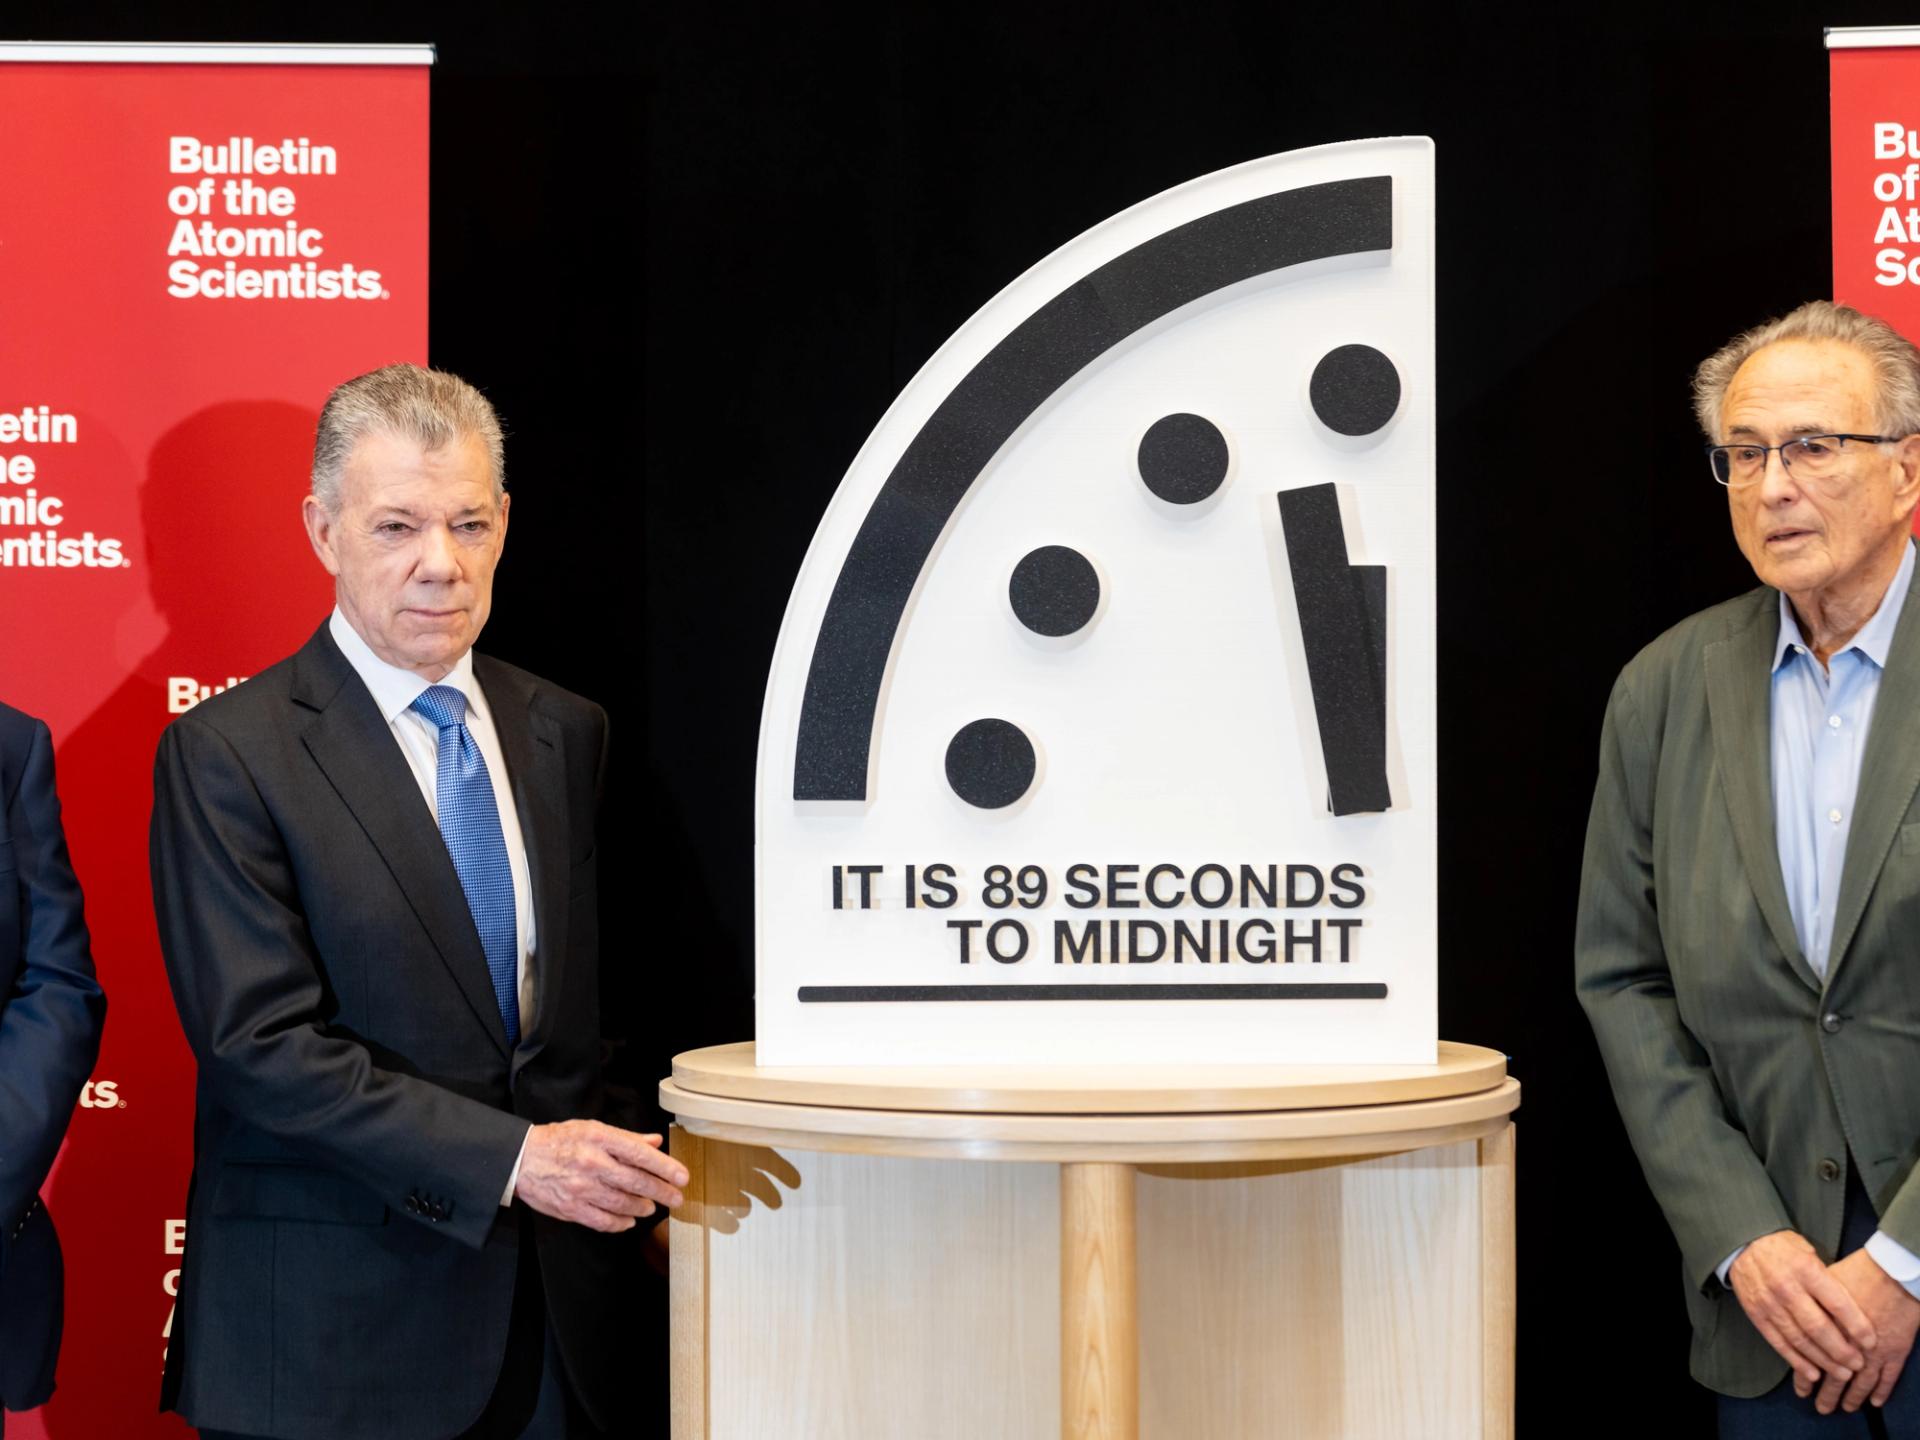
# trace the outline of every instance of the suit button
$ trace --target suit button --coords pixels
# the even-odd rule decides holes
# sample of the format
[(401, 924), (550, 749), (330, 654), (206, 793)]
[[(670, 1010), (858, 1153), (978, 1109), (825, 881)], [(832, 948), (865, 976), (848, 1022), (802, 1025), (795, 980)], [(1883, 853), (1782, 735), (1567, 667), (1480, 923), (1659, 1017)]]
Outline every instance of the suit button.
[(1818, 1166), (1818, 1174), (1823, 1181), (1832, 1182), (1837, 1180), (1841, 1177), (1842, 1171), (1841, 1167), (1833, 1158), (1822, 1159)]
[(1840, 1031), (1844, 1022), (1842, 1017), (1838, 1013), (1830, 1012), (1823, 1016), (1820, 1023), (1825, 1033), (1834, 1034)]

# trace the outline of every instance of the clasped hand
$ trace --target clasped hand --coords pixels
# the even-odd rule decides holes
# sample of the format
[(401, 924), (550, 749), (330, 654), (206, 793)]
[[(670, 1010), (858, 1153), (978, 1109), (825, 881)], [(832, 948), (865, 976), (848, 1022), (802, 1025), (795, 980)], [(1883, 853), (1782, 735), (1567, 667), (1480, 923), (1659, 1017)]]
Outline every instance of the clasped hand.
[(1897, 1382), (1920, 1327), (1920, 1302), (1889, 1277), (1864, 1250), (1857, 1250), (1828, 1267), (1803, 1235), (1783, 1229), (1749, 1243), (1727, 1276), (1738, 1299), (1760, 1333), (1792, 1368), (1796, 1393), (1803, 1398), (1813, 1394), (1818, 1412), (1857, 1411), (1864, 1402), (1883, 1405)]
[(656, 1204), (678, 1206), (684, 1197), (678, 1187), (688, 1183), (687, 1168), (660, 1151), (661, 1135), (639, 1134), (589, 1119), (532, 1126), (515, 1183), (515, 1195), (540, 1213), (611, 1234), (631, 1229), (639, 1218), (653, 1214)]

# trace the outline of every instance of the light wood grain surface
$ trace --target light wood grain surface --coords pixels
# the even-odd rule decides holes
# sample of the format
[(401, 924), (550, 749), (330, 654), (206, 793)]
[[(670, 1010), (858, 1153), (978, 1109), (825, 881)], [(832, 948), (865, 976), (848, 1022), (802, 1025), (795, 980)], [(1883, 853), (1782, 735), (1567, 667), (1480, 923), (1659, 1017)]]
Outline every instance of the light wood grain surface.
[(1123, 1163), (1065, 1163), (1060, 1172), (1061, 1234), (1060, 1306), (1061, 1324), (1061, 1434), (1064, 1440), (1139, 1440), (1139, 1361), (1138, 1352), (1134, 1167)]
[(981, 1114), (803, 1106), (684, 1092), (671, 1079), (660, 1084), (661, 1103), (688, 1132), (727, 1141), (843, 1152), (1008, 1161), (1194, 1161), (1376, 1154), (1478, 1137), (1499, 1126), (1519, 1103), (1519, 1083), (1507, 1078), (1490, 1090), (1433, 1100), (1338, 1109), (1173, 1114)]
[(1514, 1422), (1512, 1403), (1515, 1379), (1517, 1263), (1516, 1254), (1515, 1127), (1510, 1123), (1479, 1143), (1479, 1171), (1481, 1186), (1481, 1260), (1484, 1392), (1490, 1399), (1485, 1413), (1484, 1440), (1513, 1440)]
[(963, 1067), (758, 1067), (751, 1041), (696, 1050), (674, 1057), (672, 1080), (681, 1092), (840, 1108), (872, 1108), (935, 1111), (1067, 1114), (1160, 1112), (1166, 1114), (1244, 1110), (1308, 1109), (1414, 1101), (1473, 1093), (1496, 1087), (1506, 1075), (1506, 1057), (1493, 1049), (1441, 1041), (1436, 1064), (1428, 1066), (1321, 1066)]
[(689, 1175), (682, 1205), (669, 1217), (670, 1383), (670, 1423), (672, 1440), (707, 1440), (709, 1433), (707, 1410), (709, 1337), (707, 1240), (710, 1224), (706, 1201), (707, 1143), (676, 1126), (669, 1126), (668, 1153), (686, 1165)]
[(1050, 1440), (1059, 1435), (1059, 1170), (1053, 1166), (994, 1166), (768, 1150), (707, 1143), (706, 1211), (709, 1301), (707, 1431), (675, 1432), (675, 1440)]
[[(1075, 1096), (1075, 1086), (1032, 1086), (1010, 1110), (823, 1104), (661, 1086), (662, 1102), (677, 1115), (670, 1146), (693, 1174), (671, 1231), (673, 1440), (808, 1440), (813, 1437), (931, 1440), (1135, 1440), (1511, 1440), (1514, 1325), (1512, 1114), (1520, 1093), (1501, 1065), (1477, 1090), (1344, 1107), (1280, 1104), (1150, 1114), (1071, 1097), (1061, 1111), (1035, 1109), (1042, 1094)], [(860, 1092), (895, 1101), (940, 1090), (926, 1082)], [(1013, 1094), (1004, 1077), (948, 1096)], [(838, 1079), (813, 1093), (849, 1099), (854, 1091)]]
[(1137, 1181), (1143, 1437), (1161, 1440), (1481, 1440), (1482, 1372), (1477, 1147), (1470, 1142), (1339, 1165), (1320, 1161), (1145, 1167)]
[[(700, 1151), (699, 1212), (674, 1219), (675, 1321), (697, 1312), (707, 1356), (691, 1360), (675, 1328), (675, 1440), (866, 1440), (1048, 1440), (1060, 1434), (1076, 1382), (1067, 1328), (1064, 1168), (771, 1151), (706, 1141)], [(1485, 1237), (1505, 1223), (1481, 1207), (1503, 1182), (1485, 1175), (1480, 1144), (1474, 1141), (1343, 1163), (1319, 1160), (1141, 1167), (1134, 1181), (1140, 1435), (1150, 1440), (1466, 1440), (1511, 1435), (1511, 1277), (1482, 1277)], [(678, 1267), (705, 1261), (701, 1307), (680, 1289), (694, 1279)], [(697, 1404), (677, 1391), (703, 1374), (707, 1390)], [(702, 1415), (709, 1429), (679, 1428)]]

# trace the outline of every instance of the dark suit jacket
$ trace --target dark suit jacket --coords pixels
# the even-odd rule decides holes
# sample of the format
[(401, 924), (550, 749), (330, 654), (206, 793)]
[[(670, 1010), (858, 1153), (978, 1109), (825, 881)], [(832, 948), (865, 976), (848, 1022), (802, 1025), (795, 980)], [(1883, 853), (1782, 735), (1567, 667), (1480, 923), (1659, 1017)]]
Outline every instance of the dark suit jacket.
[(0, 833), (0, 1404), (19, 1410), (43, 1402), (53, 1387), (62, 1303), (58, 1244), (37, 1193), (55, 1157), (73, 1108), (98, 1054), (106, 1001), (95, 979), (80, 890), (68, 857), (61, 825), (49, 732), (43, 723), (0, 704), (0, 799), (6, 822)]
[(1824, 984), (1800, 952), (1777, 856), (1771, 788), (1770, 669), (1778, 628), (1778, 592), (1764, 588), (1694, 616), (1654, 642), (1622, 671), (1609, 705), (1587, 842), (1576, 946), (1577, 981), (1633, 1145), (1682, 1250), (1695, 1378), (1720, 1392), (1753, 1396), (1776, 1384), (1786, 1368), (1713, 1273), (1732, 1250), (1774, 1229), (1797, 1229), (1831, 1262), (1840, 1241), (1849, 1152), (1888, 1234), (1920, 1253), (1920, 705), (1920, 584), (1910, 590), (1895, 632), (1868, 735)]
[[(517, 1051), (509, 1051), (478, 936), (442, 838), (384, 718), (323, 625), (297, 654), (183, 715), (163, 733), (156, 764), (150, 859), (162, 947), (181, 1022), (199, 1064), (190, 1222), (162, 1400), (199, 1426), (271, 1436), (410, 1440), (462, 1431), (484, 1408), (504, 1354), (522, 1224), (498, 1203), (530, 1122), (605, 1117), (600, 1048), (595, 824), (606, 749), (605, 715), (595, 704), (479, 654), (474, 669), (494, 717), (526, 843), (537, 926), (537, 1011)], [(601, 1426), (621, 1433), (619, 1292), (638, 1246), (533, 1215), (549, 1317), (579, 1396)]]

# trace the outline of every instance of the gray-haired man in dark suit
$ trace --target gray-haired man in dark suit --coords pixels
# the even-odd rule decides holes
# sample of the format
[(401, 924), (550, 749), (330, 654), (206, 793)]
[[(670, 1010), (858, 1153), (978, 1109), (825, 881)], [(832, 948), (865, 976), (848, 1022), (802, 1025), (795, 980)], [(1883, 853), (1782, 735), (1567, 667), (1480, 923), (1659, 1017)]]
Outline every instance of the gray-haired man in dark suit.
[(486, 620), (508, 521), (499, 421), (480, 392), (453, 375), (396, 364), (341, 385), (322, 410), (304, 522), (318, 560), (335, 579), (335, 608), (299, 652), (185, 714), (164, 732), (156, 762), (151, 868), (162, 946), (183, 1029), (199, 1063), (189, 1228), (162, 1401), (207, 1432), (317, 1440), (642, 1434), (665, 1398), (635, 1394), (629, 1381), (634, 1286), (645, 1265), (634, 1221), (679, 1200), (685, 1169), (621, 1121), (602, 1077), (597, 841), (607, 718), (593, 702), (471, 649)]

